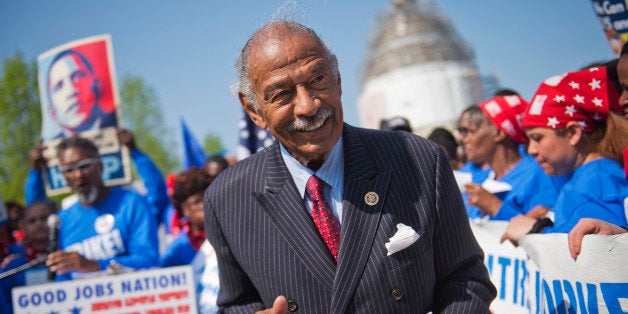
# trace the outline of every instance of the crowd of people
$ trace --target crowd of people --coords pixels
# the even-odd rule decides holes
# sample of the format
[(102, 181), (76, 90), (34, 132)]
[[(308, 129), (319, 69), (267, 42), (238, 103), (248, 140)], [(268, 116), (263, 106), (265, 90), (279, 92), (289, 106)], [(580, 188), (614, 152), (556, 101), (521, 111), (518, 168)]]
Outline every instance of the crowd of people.
[[(209, 157), (204, 168), (187, 168), (167, 182), (150, 158), (137, 147), (133, 133), (122, 128), (118, 133), (120, 142), (127, 148), (147, 191), (143, 195), (128, 188), (106, 186), (102, 179), (103, 166), (96, 146), (90, 140), (75, 136), (66, 137), (56, 148), (60, 170), (76, 198), (59, 209), (46, 196), (42, 174), (45, 163), (43, 142), (37, 143), (30, 154), (31, 168), (26, 184), (26, 206), (6, 204), (11, 222), (0, 227), (0, 273), (41, 258), (56, 281), (75, 279), (108, 270), (142, 269), (190, 264), (207, 239), (215, 251), (217, 268), (207, 269), (220, 285), (212, 288), (217, 296), (207, 311), (221, 308), (251, 312), (283, 313), (300, 309), (310, 312), (486, 312), (496, 293), (483, 262), (483, 253), (470, 230), (469, 219), (510, 221), (501, 241), (514, 241), (529, 233), (568, 233), (571, 256), (577, 258), (585, 233), (612, 234), (627, 232), (628, 166), (628, 46), (623, 49), (616, 67), (602, 65), (569, 72), (544, 80), (529, 103), (513, 90), (501, 90), (482, 103), (468, 107), (460, 114), (454, 133), (445, 127), (435, 128), (426, 139), (413, 135), (409, 121), (402, 116), (382, 121), (381, 130), (359, 129), (343, 122), (340, 77), (336, 56), (312, 29), (291, 21), (270, 22), (256, 31), (246, 43), (236, 63), (240, 83), (238, 97), (243, 108), (258, 126), (269, 130), (277, 140), (273, 145), (231, 166), (220, 156)], [(25, 283), (23, 273), (0, 280), (0, 299), (10, 305), (10, 289)], [(59, 247), (50, 247), (48, 218), (57, 215), (60, 219)], [(469, 173), (470, 180), (459, 190), (453, 171)], [(412, 243), (393, 243), (394, 234), (411, 232)], [(616, 72), (619, 82), (611, 81)]]
[[(5, 203), (11, 222), (0, 227), (4, 235), (0, 260), (0, 274), (39, 259), (52, 274), (51, 280), (61, 281), (84, 277), (110, 271), (117, 271), (186, 265), (190, 264), (206, 238), (204, 230), (203, 193), (215, 177), (229, 165), (224, 157), (216, 155), (208, 157), (203, 168), (193, 167), (175, 175), (170, 187), (153, 161), (137, 147), (133, 133), (122, 128), (118, 132), (119, 140), (129, 151), (145, 190), (144, 194), (137, 193), (133, 187), (110, 187), (105, 185), (102, 178), (103, 165), (100, 160), (98, 148), (88, 139), (76, 136), (64, 138), (56, 148), (60, 165), (59, 169), (73, 193), (58, 211), (54, 201), (47, 199), (44, 185), (43, 170), (46, 163), (44, 156), (45, 145), (40, 140), (30, 153), (31, 167), (26, 183), (25, 208), (15, 203)], [(2, 304), (11, 304), (11, 288), (28, 283), (24, 271), (0, 280), (0, 299)], [(56, 216), (60, 219), (58, 247), (50, 247), (50, 216)], [(11, 306), (0, 309), (1, 313), (11, 313)], [(163, 231), (158, 231), (159, 225)]]

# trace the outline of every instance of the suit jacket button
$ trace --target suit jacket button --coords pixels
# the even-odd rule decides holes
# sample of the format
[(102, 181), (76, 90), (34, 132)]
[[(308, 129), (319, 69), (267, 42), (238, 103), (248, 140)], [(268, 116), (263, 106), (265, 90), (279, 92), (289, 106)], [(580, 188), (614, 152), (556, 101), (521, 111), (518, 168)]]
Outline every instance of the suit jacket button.
[(296, 312), (298, 309), (298, 305), (295, 301), (291, 300), (289, 300), (288, 303), (288, 310), (291, 312)]
[(400, 289), (396, 288), (394, 288), (391, 292), (391, 298), (392, 296), (393, 300), (398, 301), (402, 299), (403, 297), (403, 293)]

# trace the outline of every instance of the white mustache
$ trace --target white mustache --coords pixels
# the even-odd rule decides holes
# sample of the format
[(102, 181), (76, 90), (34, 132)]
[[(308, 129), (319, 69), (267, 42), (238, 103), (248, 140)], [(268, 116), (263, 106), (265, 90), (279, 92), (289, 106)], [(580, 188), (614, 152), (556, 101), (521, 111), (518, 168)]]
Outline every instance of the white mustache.
[(325, 107), (317, 112), (315, 116), (309, 117), (299, 117), (289, 124), (286, 127), (289, 132), (303, 132), (312, 131), (316, 129), (321, 127), (326, 120), (335, 113), (334, 109), (329, 107)]

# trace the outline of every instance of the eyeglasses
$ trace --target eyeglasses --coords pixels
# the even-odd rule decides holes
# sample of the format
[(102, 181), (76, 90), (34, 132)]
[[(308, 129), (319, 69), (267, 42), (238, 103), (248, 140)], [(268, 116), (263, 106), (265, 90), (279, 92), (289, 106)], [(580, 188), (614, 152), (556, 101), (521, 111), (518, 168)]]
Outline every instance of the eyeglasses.
[(100, 158), (88, 158), (73, 164), (68, 165), (64, 166), (60, 166), (59, 169), (64, 175), (69, 175), (74, 172), (74, 170), (78, 169), (82, 174), (84, 174), (92, 170), (94, 166), (100, 162)]

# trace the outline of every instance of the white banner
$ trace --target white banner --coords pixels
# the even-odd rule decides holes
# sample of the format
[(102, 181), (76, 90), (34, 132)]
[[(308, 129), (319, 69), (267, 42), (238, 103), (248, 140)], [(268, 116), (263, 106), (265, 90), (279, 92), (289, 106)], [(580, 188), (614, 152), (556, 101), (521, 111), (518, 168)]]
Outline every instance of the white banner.
[(497, 297), (490, 306), (494, 314), (509, 313), (628, 313), (628, 234), (609, 236), (588, 235), (584, 237), (581, 254), (575, 262), (569, 254), (566, 234), (528, 235), (519, 240), (520, 246), (515, 248), (510, 242), (498, 243), (508, 222), (493, 221), (479, 224), (471, 223), (472, 229), (485, 254), (485, 261), (492, 281), (497, 289)]
[(542, 302), (540, 302), (544, 312), (553, 313), (628, 313), (628, 233), (614, 236), (588, 235), (583, 238), (581, 253), (575, 261), (571, 258), (568, 247), (566, 234), (529, 235), (522, 238), (519, 242), (534, 263), (539, 266), (541, 276)]
[(192, 266), (183, 266), (139, 271), (115, 275), (101, 276), (62, 282), (13, 288), (12, 295), (14, 313), (134, 313), (197, 313), (196, 298)]

